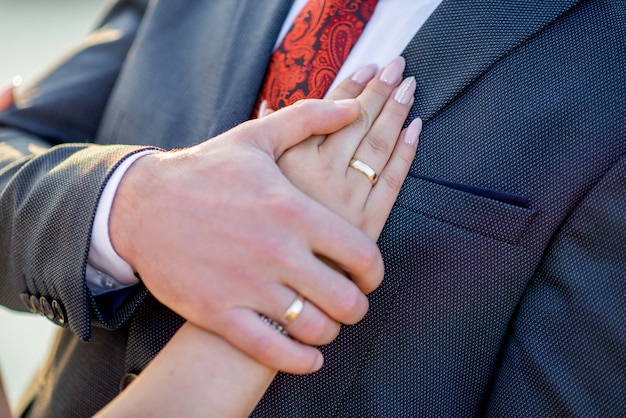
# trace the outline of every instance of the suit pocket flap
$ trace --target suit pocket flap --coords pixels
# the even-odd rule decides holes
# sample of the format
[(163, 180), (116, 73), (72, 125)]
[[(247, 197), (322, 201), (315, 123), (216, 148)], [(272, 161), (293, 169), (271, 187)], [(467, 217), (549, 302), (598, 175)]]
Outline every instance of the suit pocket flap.
[(407, 177), (397, 200), (396, 204), (401, 207), (439, 221), (447, 223), (494, 239), (512, 244), (518, 243), (521, 236), (536, 215), (536, 210), (524, 208), (462, 191), (414, 177)]

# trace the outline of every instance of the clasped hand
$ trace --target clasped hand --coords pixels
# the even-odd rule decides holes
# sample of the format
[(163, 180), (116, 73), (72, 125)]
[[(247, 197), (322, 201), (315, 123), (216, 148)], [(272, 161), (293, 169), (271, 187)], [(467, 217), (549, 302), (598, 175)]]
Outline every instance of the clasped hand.
[[(292, 373), (307, 373), (319, 369), (324, 359), (314, 346), (329, 343), (338, 335), (340, 323), (353, 325), (367, 313), (368, 303), (366, 296), (382, 282), (384, 269), (376, 241), (412, 160), (421, 124), (417, 121), (401, 134), (401, 128), (413, 101), (414, 80), (405, 80), (399, 88), (401, 70), (392, 81), (370, 67), (371, 75), (346, 81), (325, 100), (306, 100), (262, 118), (241, 125), (217, 137), (185, 150), (143, 156), (129, 169), (116, 193), (109, 225), (112, 242), (117, 252), (139, 273), (146, 286), (157, 299), (194, 324), (216, 334), (267, 366)], [(299, 293), (306, 299), (302, 313), (285, 327), (293, 338), (286, 338), (259, 320), (259, 314), (278, 319)], [(367, 162), (381, 177), (374, 187), (367, 177), (348, 165), (353, 157)]]

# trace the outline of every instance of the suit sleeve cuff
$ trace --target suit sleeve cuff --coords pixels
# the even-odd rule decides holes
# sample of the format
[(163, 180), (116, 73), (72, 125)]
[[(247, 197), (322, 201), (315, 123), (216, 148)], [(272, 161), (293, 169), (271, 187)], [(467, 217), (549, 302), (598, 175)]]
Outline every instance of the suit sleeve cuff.
[(119, 256), (113, 247), (110, 239), (108, 227), (109, 218), (116, 191), (125, 173), (135, 161), (144, 156), (158, 151), (155, 150), (146, 150), (146, 151), (135, 154), (124, 160), (112, 174), (104, 188), (97, 207), (92, 230), (86, 275), (87, 286), (95, 296), (132, 286), (139, 282), (130, 265)]

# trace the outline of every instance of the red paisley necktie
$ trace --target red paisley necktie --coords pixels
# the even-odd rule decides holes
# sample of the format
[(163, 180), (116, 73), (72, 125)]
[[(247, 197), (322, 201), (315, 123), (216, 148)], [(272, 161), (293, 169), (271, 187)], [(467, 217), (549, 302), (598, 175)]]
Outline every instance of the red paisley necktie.
[(324, 96), (373, 13), (377, 0), (309, 0), (296, 18), (291, 28), (271, 58), (255, 109), (259, 108), (260, 103), (264, 100), (268, 100), (268, 107), (275, 110), (284, 107), (304, 98), (320, 98)]

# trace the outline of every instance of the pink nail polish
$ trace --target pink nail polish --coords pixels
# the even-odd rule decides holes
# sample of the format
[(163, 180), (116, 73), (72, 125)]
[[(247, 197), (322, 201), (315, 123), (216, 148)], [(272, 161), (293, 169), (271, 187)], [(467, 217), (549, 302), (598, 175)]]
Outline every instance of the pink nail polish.
[(258, 113), (258, 117), (261, 118), (265, 116), (265, 113), (267, 109), (267, 100), (263, 100), (260, 105), (259, 108)]
[(356, 71), (351, 78), (351, 80), (359, 84), (365, 84), (371, 80), (375, 75), (377, 71), (377, 66), (374, 64), (370, 64), (363, 67)]
[(409, 104), (414, 95), (416, 87), (415, 81), (415, 77), (409, 77), (404, 80), (396, 90), (394, 96), (394, 100), (403, 105)]
[(422, 126), (422, 121), (420, 118), (416, 118), (411, 122), (407, 128), (403, 139), (406, 144), (413, 146), (417, 143)]
[(405, 61), (403, 57), (397, 57), (388, 64), (382, 72), (380, 76), (380, 80), (390, 85), (397, 83), (400, 79), (404, 70), (405, 66)]

